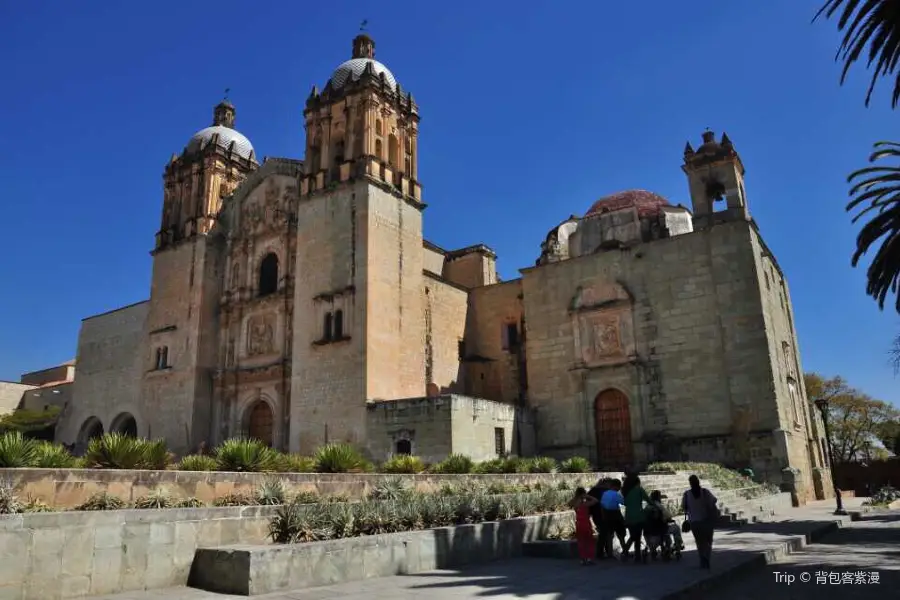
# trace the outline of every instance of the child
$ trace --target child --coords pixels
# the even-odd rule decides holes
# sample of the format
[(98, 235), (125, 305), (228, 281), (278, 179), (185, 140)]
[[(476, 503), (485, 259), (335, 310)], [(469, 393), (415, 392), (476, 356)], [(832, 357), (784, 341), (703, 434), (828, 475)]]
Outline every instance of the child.
[(593, 564), (595, 545), (590, 513), (591, 507), (597, 503), (597, 499), (588, 495), (584, 487), (578, 487), (575, 491), (575, 496), (570, 502), (570, 507), (574, 509), (575, 513), (575, 530), (578, 547), (579, 555), (582, 565), (589, 565)]

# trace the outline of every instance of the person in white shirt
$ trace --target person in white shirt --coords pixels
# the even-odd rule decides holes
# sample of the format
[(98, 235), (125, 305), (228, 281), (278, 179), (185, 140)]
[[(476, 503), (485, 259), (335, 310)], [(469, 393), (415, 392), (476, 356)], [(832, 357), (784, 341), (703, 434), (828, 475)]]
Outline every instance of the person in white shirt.
[(708, 490), (701, 487), (699, 479), (696, 475), (690, 475), (689, 480), (690, 487), (684, 494), (682, 500), (682, 507), (686, 517), (683, 529), (692, 533), (696, 543), (700, 560), (700, 568), (705, 569), (710, 569), (711, 554), (712, 550), (714, 528), (719, 515), (717, 504), (717, 498)]

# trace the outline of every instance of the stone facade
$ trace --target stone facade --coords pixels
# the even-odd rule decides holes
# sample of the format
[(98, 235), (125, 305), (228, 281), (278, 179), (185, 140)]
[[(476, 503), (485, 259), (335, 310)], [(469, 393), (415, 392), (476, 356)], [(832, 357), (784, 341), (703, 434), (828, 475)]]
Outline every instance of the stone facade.
[(306, 159), (269, 158), (258, 164), (251, 142), (235, 130), (235, 107), (225, 100), (214, 109), (213, 126), (197, 133), (165, 169), (162, 220), (156, 239), (150, 300), (134, 307), (86, 320), (79, 343), (80, 362), (72, 424), (63, 434), (81, 442), (99, 430), (87, 422), (95, 417), (108, 431), (119, 413), (133, 415), (138, 434), (164, 437), (177, 454), (233, 436), (251, 436), (286, 450), (308, 453), (323, 443), (344, 440), (366, 449), (376, 460), (411, 450), (435, 461), (453, 451), (484, 458), (507, 452), (587, 456), (600, 466), (618, 469), (655, 460), (708, 460), (752, 467), (764, 477), (791, 487), (800, 502), (829, 485), (819, 449), (821, 428), (806, 399), (791, 306), (784, 277), (748, 212), (742, 162), (729, 138), (705, 132), (702, 146), (683, 153), (692, 209), (638, 189), (601, 198), (581, 217), (573, 215), (548, 233), (537, 262), (514, 281), (499, 282), (494, 252), (482, 244), (447, 251), (423, 239), (423, 197), (418, 175), (419, 106), (385, 66), (374, 59), (374, 42), (364, 33), (353, 41), (353, 58), (338, 67), (322, 90), (314, 86), (305, 106)]

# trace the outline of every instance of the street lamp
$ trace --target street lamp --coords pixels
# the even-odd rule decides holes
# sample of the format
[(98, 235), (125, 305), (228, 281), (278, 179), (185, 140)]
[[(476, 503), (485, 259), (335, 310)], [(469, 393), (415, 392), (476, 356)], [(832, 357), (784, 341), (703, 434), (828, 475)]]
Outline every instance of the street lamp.
[(828, 462), (830, 467), (836, 502), (836, 506), (835, 515), (845, 515), (847, 514), (843, 507), (841, 495), (835, 479), (835, 465), (833, 455), (833, 449), (829, 424), (828, 413), (828, 400), (824, 398), (817, 398), (815, 402), (816, 407), (820, 410), (824, 426), (826, 441)]

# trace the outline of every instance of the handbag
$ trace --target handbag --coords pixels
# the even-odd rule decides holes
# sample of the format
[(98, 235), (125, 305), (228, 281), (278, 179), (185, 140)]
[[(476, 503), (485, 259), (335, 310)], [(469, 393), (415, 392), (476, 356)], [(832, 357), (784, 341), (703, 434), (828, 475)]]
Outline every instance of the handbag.
[(682, 522), (681, 529), (682, 533), (686, 534), (691, 532), (691, 524), (689, 520), (686, 520)]

